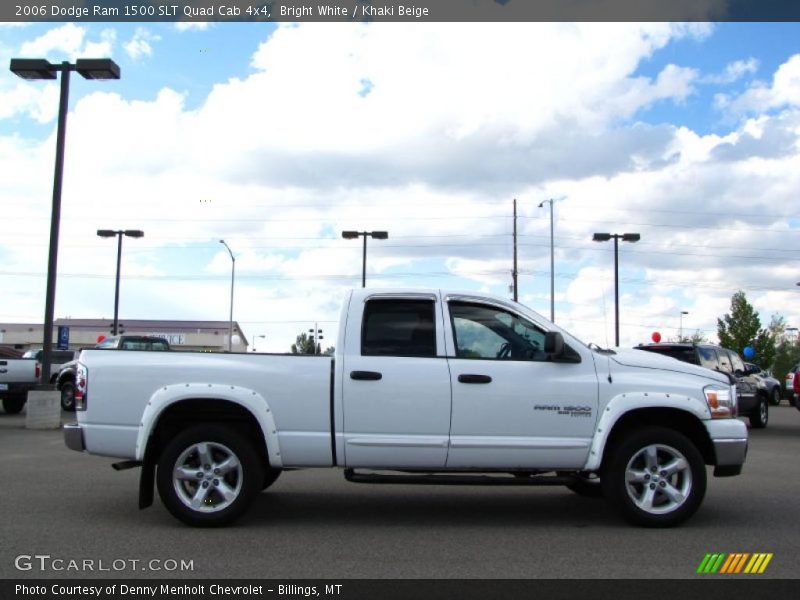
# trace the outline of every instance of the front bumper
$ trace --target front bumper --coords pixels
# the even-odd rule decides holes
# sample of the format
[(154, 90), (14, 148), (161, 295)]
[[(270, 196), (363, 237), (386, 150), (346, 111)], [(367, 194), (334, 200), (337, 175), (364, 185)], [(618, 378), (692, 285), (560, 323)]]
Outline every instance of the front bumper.
[(748, 436), (747, 429), (744, 423), (737, 419), (722, 419), (703, 421), (713, 445), (715, 460), (714, 476), (720, 477), (733, 476), (740, 474), (747, 455), (748, 445)]
[(85, 446), (82, 427), (77, 423), (66, 423), (63, 427), (65, 445), (70, 449), (81, 452), (85, 450)]

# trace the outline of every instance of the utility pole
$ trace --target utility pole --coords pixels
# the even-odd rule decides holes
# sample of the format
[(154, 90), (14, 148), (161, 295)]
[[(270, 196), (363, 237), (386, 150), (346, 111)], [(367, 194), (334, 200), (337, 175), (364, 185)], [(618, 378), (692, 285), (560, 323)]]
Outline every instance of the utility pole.
[(515, 197), (513, 201), (513, 266), (512, 275), (513, 297), (514, 302), (518, 301), (518, 276), (517, 253), (517, 201)]

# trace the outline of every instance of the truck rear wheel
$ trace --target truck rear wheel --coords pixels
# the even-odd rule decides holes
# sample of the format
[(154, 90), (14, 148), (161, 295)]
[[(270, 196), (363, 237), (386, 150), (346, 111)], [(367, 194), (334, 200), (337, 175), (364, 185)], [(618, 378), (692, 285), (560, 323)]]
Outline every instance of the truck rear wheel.
[(229, 524), (241, 516), (247, 509), (264, 482), (264, 473), (252, 441), (228, 426), (210, 424), (194, 426), (180, 433), (166, 447), (159, 458), (156, 479), (159, 495), (169, 512), (184, 523), (195, 526), (219, 526)]
[(612, 449), (601, 479), (605, 495), (630, 523), (650, 527), (670, 527), (685, 521), (699, 508), (705, 493), (706, 485), (706, 474), (704, 461), (700, 453), (691, 441), (679, 432), (669, 429), (657, 427), (650, 427), (631, 433)]
[(6, 414), (15, 414), (19, 413), (22, 409), (25, 403), (25, 397), (7, 397), (2, 400), (4, 410)]

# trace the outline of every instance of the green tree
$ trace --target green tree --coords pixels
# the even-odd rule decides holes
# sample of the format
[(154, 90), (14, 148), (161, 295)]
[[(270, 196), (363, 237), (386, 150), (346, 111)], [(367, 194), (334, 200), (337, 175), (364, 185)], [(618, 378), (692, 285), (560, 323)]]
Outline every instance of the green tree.
[(723, 318), (717, 320), (717, 333), (721, 346), (734, 350), (743, 356), (745, 346), (750, 346), (755, 350), (752, 360), (759, 363), (762, 367), (767, 368), (771, 366), (775, 356), (775, 345), (776, 337), (770, 330), (761, 328), (761, 323), (758, 313), (747, 300), (744, 291), (740, 290), (732, 296), (730, 310)]
[(315, 344), (313, 339), (304, 332), (297, 336), (295, 343), (291, 345), (291, 354), (319, 354), (319, 346)]

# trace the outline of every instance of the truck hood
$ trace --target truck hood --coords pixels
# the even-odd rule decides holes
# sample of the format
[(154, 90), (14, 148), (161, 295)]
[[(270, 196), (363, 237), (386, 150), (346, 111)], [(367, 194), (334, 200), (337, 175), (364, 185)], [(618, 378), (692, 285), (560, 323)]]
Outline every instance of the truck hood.
[(622, 365), (630, 367), (655, 369), (695, 375), (713, 381), (722, 383), (730, 386), (730, 381), (727, 375), (707, 368), (680, 361), (674, 358), (643, 350), (616, 348), (613, 355), (608, 356), (610, 360)]

